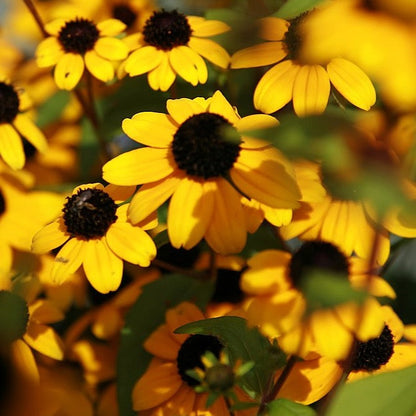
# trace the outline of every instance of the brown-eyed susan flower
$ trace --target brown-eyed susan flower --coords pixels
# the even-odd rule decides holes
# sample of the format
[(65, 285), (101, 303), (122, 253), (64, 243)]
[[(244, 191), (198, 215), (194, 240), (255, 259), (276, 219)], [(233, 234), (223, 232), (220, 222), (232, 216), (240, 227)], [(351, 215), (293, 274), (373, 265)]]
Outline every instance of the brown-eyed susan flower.
[(268, 17), (260, 20), (260, 37), (269, 42), (253, 46), (236, 52), (231, 59), (231, 68), (248, 68), (276, 64), (265, 73), (257, 85), (254, 94), (254, 104), (256, 108), (265, 113), (272, 113), (280, 109), (292, 100), (294, 109), (297, 115), (318, 114), (323, 112), (327, 105), (331, 89), (331, 85), (352, 104), (367, 111), (375, 102), (376, 98), (375, 90), (368, 76), (356, 65), (352, 62), (343, 58), (335, 56), (328, 60), (326, 65), (308, 63), (300, 58), (299, 53), (303, 41), (302, 22), (308, 18), (308, 14), (303, 14), (289, 21), (274, 17)]
[(25, 157), (22, 140), (22, 136), (27, 140), (37, 149), (42, 152), (45, 152), (47, 148), (47, 142), (45, 137), (41, 130), (37, 127), (25, 112), (29, 109), (30, 103), (28, 96), (24, 91), (19, 89), (7, 81), (1, 78), (0, 83), (0, 154), (4, 161), (13, 169), (22, 169), (25, 163)]
[(57, 19), (45, 25), (45, 29), (50, 35), (39, 44), (36, 50), (36, 57), (39, 67), (46, 67), (55, 66), (54, 74), (55, 82), (60, 89), (72, 90), (79, 82), (84, 72), (85, 67), (96, 78), (104, 82), (108, 82), (114, 78), (114, 61), (119, 61), (127, 57), (128, 47), (117, 37), (125, 28), (125, 24), (116, 19), (109, 19), (96, 24), (88, 19), (79, 17), (69, 20)]
[[(196, 378), (190, 376), (188, 372), (197, 368), (204, 370), (202, 356), (209, 352), (219, 359), (224, 347), (217, 337), (209, 335), (201, 335), (175, 334), (174, 330), (180, 326), (193, 321), (204, 319), (202, 312), (194, 305), (188, 302), (184, 302), (174, 308), (167, 311), (165, 323), (157, 328), (144, 343), (144, 347), (153, 357), (148, 369), (136, 383), (132, 393), (133, 409), (139, 412), (148, 410), (150, 415), (163, 414), (175, 414), (195, 416), (203, 413), (208, 416), (229, 416), (230, 412), (223, 397), (219, 397), (210, 407), (206, 407), (208, 393), (197, 393), (194, 388), (201, 384)], [(234, 411), (233, 414), (240, 415), (240, 411)], [(240, 395), (245, 395), (239, 389)]]
[(154, 215), (150, 215), (135, 227), (127, 219), (128, 204), (117, 206), (130, 197), (135, 189), (110, 186), (104, 187), (100, 183), (82, 185), (74, 189), (72, 196), (68, 197), (61, 214), (57, 220), (47, 225), (34, 236), (32, 244), (32, 251), (41, 254), (59, 247), (51, 273), (52, 280), (59, 284), (82, 265), (89, 281), (96, 290), (102, 293), (116, 290), (121, 283), (123, 268), (123, 259), (131, 263), (147, 267), (156, 254), (156, 248), (151, 237), (144, 231), (156, 226), (157, 221)]
[(106, 181), (120, 185), (143, 185), (132, 199), (128, 213), (130, 219), (135, 225), (170, 198), (167, 223), (170, 240), (174, 247), (189, 249), (196, 245), (203, 237), (214, 250), (222, 254), (241, 251), (246, 241), (246, 230), (241, 199), (243, 194), (271, 206), (282, 208), (295, 208), (300, 195), (291, 165), (278, 150), (267, 143), (244, 135), (239, 131), (275, 125), (277, 121), (270, 116), (257, 114), (241, 118), (219, 90), (210, 99), (203, 98), (167, 100), (168, 114), (145, 112), (134, 115), (132, 119), (124, 119), (122, 127), (129, 137), (147, 146), (119, 155), (104, 165), (103, 176)]
[[(288, 252), (276, 250), (268, 250), (260, 252), (248, 260), (248, 269), (242, 275), (241, 286), (244, 292), (254, 297), (247, 309), (247, 316), (249, 323), (259, 326), (264, 335), (279, 339), (279, 344), (286, 352), (307, 358), (311, 353), (317, 353), (323, 356), (337, 360), (346, 358), (355, 337), (363, 341), (379, 335), (382, 330), (384, 323), (381, 317), (380, 306), (374, 298), (370, 297), (361, 305), (352, 301), (325, 308), (311, 308), (302, 292), (305, 281), (312, 272), (331, 273), (334, 279), (348, 279), (354, 289), (366, 289), (368, 279), (363, 260), (358, 258), (348, 258), (336, 247), (330, 243), (319, 241), (310, 241), (305, 243), (292, 255)], [(372, 274), (369, 289), (370, 295), (395, 297), (394, 292), (387, 282)], [(357, 319), (362, 315), (362, 320)], [(328, 338), (328, 333), (333, 335)]]
[(225, 23), (215, 20), (207, 20), (203, 17), (193, 16), (186, 16), (176, 11), (167, 11), (162, 9), (161, 11), (156, 11), (145, 23), (143, 30), (139, 33), (127, 36), (124, 40), (129, 47), (133, 51), (121, 67), (120, 75), (126, 72), (131, 76), (135, 76), (148, 73), (148, 82), (152, 89), (165, 91), (169, 89), (177, 75), (194, 86), (205, 83), (208, 77), (207, 67), (203, 57), (221, 68), (227, 68), (229, 63), (229, 56), (226, 50), (208, 37), (223, 33), (231, 29)]

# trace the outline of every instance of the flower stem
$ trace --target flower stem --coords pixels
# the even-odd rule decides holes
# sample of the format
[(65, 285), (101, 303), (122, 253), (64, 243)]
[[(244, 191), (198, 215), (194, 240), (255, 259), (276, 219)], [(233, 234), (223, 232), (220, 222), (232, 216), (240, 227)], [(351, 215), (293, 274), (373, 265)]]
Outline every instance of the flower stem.
[(31, 0), (23, 0), (30, 12), (34, 18), (42, 34), (45, 38), (49, 36), (45, 29), (44, 24), (35, 6)]

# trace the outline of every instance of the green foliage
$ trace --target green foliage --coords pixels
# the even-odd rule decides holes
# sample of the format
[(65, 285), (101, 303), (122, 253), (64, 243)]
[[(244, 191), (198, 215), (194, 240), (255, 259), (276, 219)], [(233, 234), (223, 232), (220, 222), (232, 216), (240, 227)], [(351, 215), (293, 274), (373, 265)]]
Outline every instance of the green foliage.
[(150, 361), (151, 356), (144, 350), (143, 343), (158, 326), (164, 322), (166, 310), (186, 300), (196, 303), (199, 307), (204, 308), (212, 294), (213, 288), (211, 283), (199, 281), (188, 277), (172, 274), (163, 277), (151, 283), (144, 286), (142, 293), (127, 315), (125, 325), (121, 332), (121, 340), (118, 357), (117, 385), (120, 416), (132, 416), (136, 413), (132, 410), (131, 393), (135, 383), (145, 371)]
[(385, 373), (373, 376), (344, 385), (341, 387), (329, 406), (326, 416), (349, 416), (353, 415), (368, 416), (412, 416), (416, 410), (416, 396), (415, 392), (416, 380), (416, 366), (412, 366), (399, 371)]
[(241, 378), (241, 386), (251, 392), (255, 392), (258, 396), (262, 396), (266, 391), (270, 378), (275, 370), (282, 367), (285, 363), (285, 355), (276, 345), (272, 345), (267, 338), (260, 334), (258, 330), (254, 328), (248, 328), (246, 322), (243, 318), (231, 316), (226, 316), (189, 323), (179, 328), (174, 332), (182, 333), (212, 335), (218, 337), (226, 348), (230, 358), (232, 365), (239, 359), (245, 362), (251, 361), (255, 363), (255, 366)]
[(274, 16), (286, 19), (292, 19), (298, 16), (303, 13), (312, 9), (324, 1), (322, 0), (287, 0), (283, 5), (274, 15)]
[(36, 121), (37, 125), (42, 128), (51, 123), (57, 121), (60, 117), (64, 109), (69, 102), (70, 96), (69, 91), (59, 90), (41, 105), (38, 109)]
[(97, 136), (91, 123), (88, 119), (84, 118), (81, 122), (81, 130), (82, 128), (81, 141), (79, 147), (80, 170), (79, 175), (81, 179), (87, 182), (91, 182), (90, 178), (95, 174), (98, 178), (99, 172), (99, 155), (100, 153)]
[(297, 403), (291, 401), (286, 399), (278, 399), (268, 403), (267, 408), (265, 415), (270, 416), (315, 416), (316, 412), (310, 407)]
[(22, 336), (25, 332), (29, 317), (28, 308), (25, 301), (19, 296), (10, 292), (2, 290), (0, 293), (0, 345), (14, 341)]

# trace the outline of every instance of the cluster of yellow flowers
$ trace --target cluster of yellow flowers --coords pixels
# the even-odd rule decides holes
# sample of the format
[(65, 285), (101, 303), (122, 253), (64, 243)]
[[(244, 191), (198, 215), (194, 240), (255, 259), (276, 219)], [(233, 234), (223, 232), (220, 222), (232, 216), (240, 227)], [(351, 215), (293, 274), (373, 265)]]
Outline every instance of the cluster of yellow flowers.
[[(180, 1), (172, 11), (151, 0), (23, 1), (9, 4), (0, 36), (0, 363), (7, 391), (0, 398), (1, 415), (83, 416), (176, 415), (248, 416), (269, 414), (271, 403), (282, 397), (297, 406), (320, 403), (325, 410), (339, 384), (416, 364), (416, 327), (396, 297), (397, 282), (388, 282), (385, 275), (403, 243), (416, 237), (416, 145), (416, 8), (413, 0), (345, 0), (312, 2), (308, 8), (295, 1)], [(203, 320), (200, 329), (187, 333), (178, 327)], [(249, 381), (256, 370), (259, 380), (270, 374), (257, 390)], [(269, 361), (264, 369), (255, 359), (263, 354)], [(244, 334), (260, 343), (244, 345)]]

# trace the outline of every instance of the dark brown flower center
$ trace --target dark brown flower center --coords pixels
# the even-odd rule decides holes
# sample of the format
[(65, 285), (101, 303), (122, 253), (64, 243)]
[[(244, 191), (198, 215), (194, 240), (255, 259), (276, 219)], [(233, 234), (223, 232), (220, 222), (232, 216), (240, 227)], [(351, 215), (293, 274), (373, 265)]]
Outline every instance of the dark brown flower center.
[(67, 22), (61, 29), (58, 35), (58, 39), (62, 46), (65, 52), (83, 55), (88, 51), (93, 49), (99, 37), (99, 32), (95, 24), (91, 20), (82, 18), (75, 18), (75, 19)]
[(286, 47), (288, 55), (288, 59), (297, 59), (302, 45), (302, 40), (303, 36), (302, 34), (301, 25), (300, 25), (308, 13), (306, 12), (289, 21), (290, 23), (289, 27), (284, 37), (283, 41)]
[(185, 15), (177, 12), (176, 10), (169, 12), (162, 9), (161, 11), (154, 12), (152, 16), (146, 21), (143, 32), (145, 42), (159, 49), (166, 50), (170, 50), (175, 47), (188, 44), (192, 31), (192, 30)]
[(18, 113), (20, 101), (18, 95), (13, 86), (10, 85), (4, 82), (0, 82), (0, 123), (9, 123), (13, 122)]
[(121, 21), (129, 28), (134, 24), (137, 18), (137, 14), (126, 4), (120, 4), (114, 6), (112, 12), (114, 18), (119, 20)]
[(117, 206), (112, 198), (105, 192), (99, 189), (80, 189), (77, 193), (68, 198), (63, 210), (63, 217), (67, 230), (70, 234), (88, 239), (99, 238), (105, 235), (111, 224), (115, 222), (117, 218), (116, 214)]
[(185, 171), (188, 175), (192, 175), (206, 179), (223, 176), (226, 176), (228, 172), (232, 167), (237, 159), (240, 152), (240, 145), (241, 139), (237, 131), (225, 118), (220, 115), (206, 112), (194, 115), (187, 119), (179, 128), (174, 136), (172, 147), (174, 158), (179, 168)]
[(0, 191), (0, 217), (6, 210), (6, 202), (3, 194), (1, 190)]

